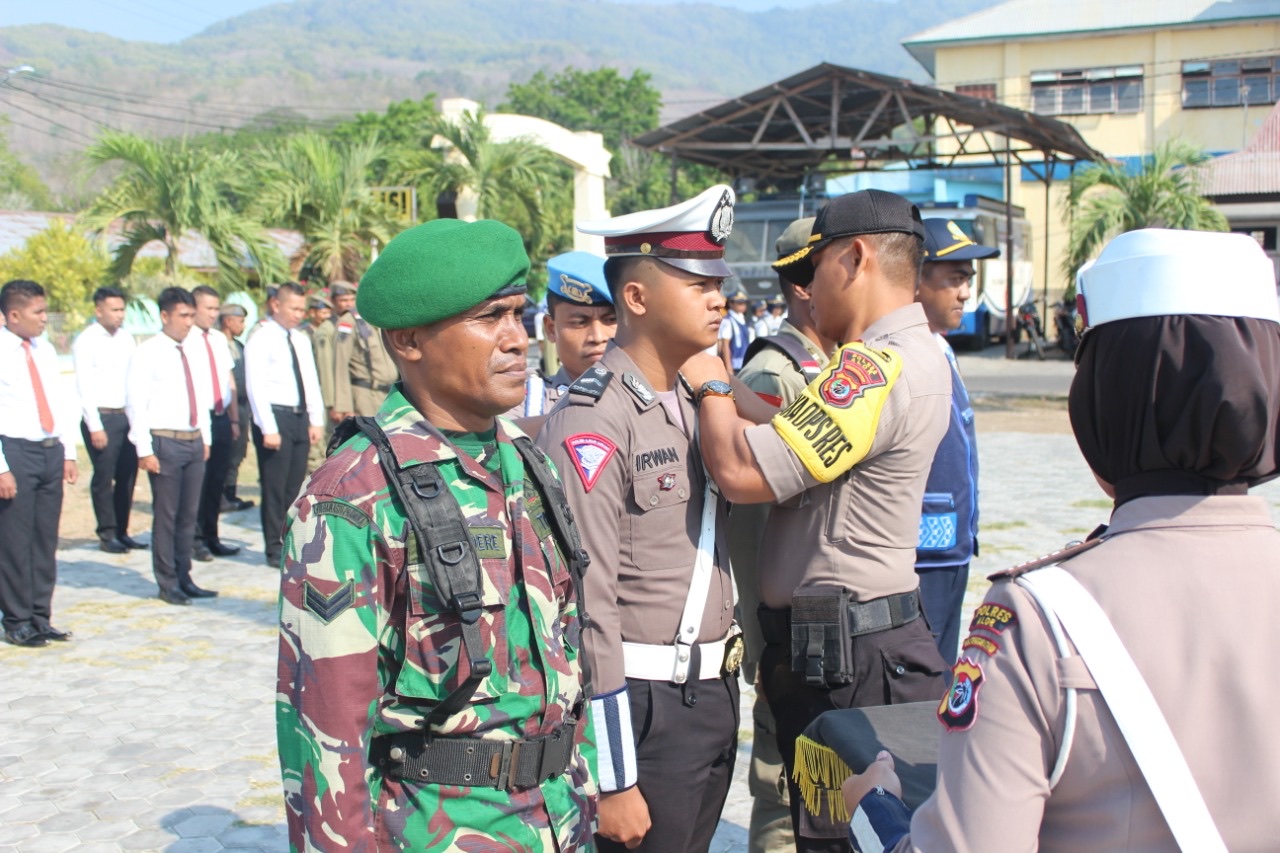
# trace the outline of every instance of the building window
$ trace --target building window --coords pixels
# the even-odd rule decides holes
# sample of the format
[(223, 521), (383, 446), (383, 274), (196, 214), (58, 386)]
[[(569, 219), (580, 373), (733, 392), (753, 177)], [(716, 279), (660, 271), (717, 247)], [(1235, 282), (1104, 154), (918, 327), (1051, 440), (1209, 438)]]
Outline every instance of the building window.
[(1049, 115), (1073, 115), (1131, 113), (1141, 111), (1143, 96), (1143, 70), (1141, 66), (1118, 66), (1105, 68), (1033, 72), (1030, 77), (1033, 113)]
[(996, 100), (996, 83), (983, 83), (981, 84), (961, 84), (955, 86), (955, 93), (981, 99)]
[(1184, 108), (1233, 107), (1243, 105), (1271, 105), (1280, 99), (1280, 55), (1216, 61), (1186, 61), (1182, 63), (1182, 104)]

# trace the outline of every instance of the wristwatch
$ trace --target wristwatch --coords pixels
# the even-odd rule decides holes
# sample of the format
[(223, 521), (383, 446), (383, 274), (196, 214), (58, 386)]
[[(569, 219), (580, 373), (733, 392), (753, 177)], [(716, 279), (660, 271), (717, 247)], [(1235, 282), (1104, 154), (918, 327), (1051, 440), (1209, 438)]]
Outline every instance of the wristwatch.
[(729, 383), (718, 380), (709, 380), (701, 386), (696, 396), (696, 402), (700, 404), (703, 399), (708, 396), (715, 396), (726, 397), (730, 399), (734, 399), (734, 393), (732, 387)]

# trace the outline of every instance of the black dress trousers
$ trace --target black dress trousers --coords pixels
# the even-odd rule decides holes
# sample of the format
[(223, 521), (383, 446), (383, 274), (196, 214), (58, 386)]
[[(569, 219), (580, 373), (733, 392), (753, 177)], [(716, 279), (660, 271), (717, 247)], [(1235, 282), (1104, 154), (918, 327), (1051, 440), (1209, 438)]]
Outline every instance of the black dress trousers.
[(87, 424), (81, 420), (81, 432), (93, 469), (90, 485), (91, 500), (97, 524), (96, 532), (99, 539), (105, 541), (127, 535), (138, 469), (136, 450), (128, 438), (129, 424), (125, 412), (104, 412), (100, 414), (103, 429), (107, 436), (107, 446), (100, 450), (93, 446)]
[(307, 472), (307, 461), (309, 449), (309, 421), (306, 412), (300, 409), (272, 406), (281, 441), (279, 449), (271, 450), (263, 447), (263, 434), (255, 422), (253, 429), (253, 437), (259, 466), (261, 494), (261, 521), (267, 561), (277, 566), (282, 560), (283, 529), (288, 509), (299, 493)]
[(59, 441), (36, 442), (0, 436), (0, 445), (17, 485), (16, 498), (0, 501), (0, 610), (3, 614), (3, 628), (10, 631), (29, 623), (38, 628), (48, 627), (51, 610), (51, 601), (56, 579), (56, 550), (63, 495), (64, 449)]
[(224, 486), (230, 462), (232, 449), (232, 433), (229, 413), (217, 414), (210, 412), (211, 437), (210, 454), (205, 466), (196, 524), (196, 538), (201, 539), (207, 544), (219, 541), (219, 529), (218, 525)]
[(203, 440), (199, 438), (187, 440), (154, 436), (153, 441), (154, 454), (160, 465), (160, 474), (148, 474), (153, 496), (153, 526), (151, 547), (154, 576), (160, 588), (169, 592), (179, 591), (180, 585), (190, 584), (196, 516), (205, 467)]

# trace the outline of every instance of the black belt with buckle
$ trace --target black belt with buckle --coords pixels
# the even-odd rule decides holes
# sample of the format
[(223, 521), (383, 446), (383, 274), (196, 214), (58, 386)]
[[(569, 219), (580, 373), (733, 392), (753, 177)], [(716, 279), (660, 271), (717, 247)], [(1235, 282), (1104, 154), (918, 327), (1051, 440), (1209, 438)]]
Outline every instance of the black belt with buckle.
[[(850, 631), (851, 636), (855, 637), (896, 628), (914, 621), (921, 615), (918, 589), (906, 593), (890, 595), (864, 602), (852, 602), (848, 603)], [(791, 641), (790, 630), (790, 608), (776, 609), (761, 605), (757, 611), (764, 641), (768, 644), (788, 647)]]
[(351, 378), (349, 383), (353, 386), (368, 390), (374, 391), (378, 393), (389, 393), (393, 386), (389, 384), (375, 384), (368, 380), (357, 378)]
[(372, 760), (389, 776), (408, 782), (423, 784), (492, 788), (509, 791), (533, 788), (564, 774), (572, 761), (577, 721), (563, 725), (550, 734), (521, 740), (493, 740), (474, 738), (435, 737), (428, 740), (421, 732), (410, 732), (376, 738), (372, 748)]
[(307, 413), (306, 407), (300, 406), (291, 406), (272, 404), (271, 407), (274, 413), (285, 413), (297, 415), (303, 415)]

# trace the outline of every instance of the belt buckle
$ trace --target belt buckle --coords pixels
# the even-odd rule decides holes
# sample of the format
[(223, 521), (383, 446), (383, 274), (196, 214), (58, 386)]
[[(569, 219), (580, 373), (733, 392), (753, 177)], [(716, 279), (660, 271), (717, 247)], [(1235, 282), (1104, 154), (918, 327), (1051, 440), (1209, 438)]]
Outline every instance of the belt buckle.
[(725, 649), (721, 672), (722, 677), (735, 675), (739, 672), (745, 653), (745, 641), (742, 633), (737, 633), (730, 636), (725, 642)]

